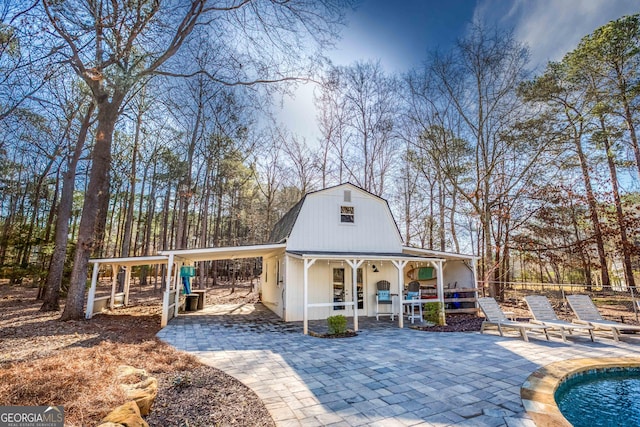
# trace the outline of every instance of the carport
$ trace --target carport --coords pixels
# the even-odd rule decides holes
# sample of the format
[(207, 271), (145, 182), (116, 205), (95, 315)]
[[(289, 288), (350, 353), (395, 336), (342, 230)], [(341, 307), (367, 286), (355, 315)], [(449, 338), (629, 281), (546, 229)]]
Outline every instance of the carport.
[[(128, 305), (131, 276), (131, 271), (133, 266), (158, 265), (166, 265), (168, 261), (168, 257), (161, 255), (156, 256), (110, 258), (96, 259), (89, 260), (89, 263), (93, 264), (92, 279), (87, 301), (87, 306), (85, 315), (86, 319), (91, 319), (93, 315), (99, 313), (105, 308), (115, 309), (114, 308)], [(100, 267), (103, 265), (111, 265), (112, 271), (112, 286), (110, 295), (97, 298), (95, 297)], [(124, 267), (125, 271), (124, 288), (123, 292), (116, 292), (117, 286), (117, 277), (120, 267)]]
[(187, 265), (192, 265), (196, 262), (201, 261), (234, 260), (246, 258), (268, 257), (280, 252), (284, 252), (287, 244), (267, 244), (263, 245), (255, 245), (227, 247), (189, 249), (162, 251), (160, 253), (167, 261), (168, 268), (167, 269), (166, 286), (163, 299), (161, 327), (165, 327), (170, 320), (178, 315), (179, 305), (179, 297), (182, 286), (179, 275), (180, 267)]

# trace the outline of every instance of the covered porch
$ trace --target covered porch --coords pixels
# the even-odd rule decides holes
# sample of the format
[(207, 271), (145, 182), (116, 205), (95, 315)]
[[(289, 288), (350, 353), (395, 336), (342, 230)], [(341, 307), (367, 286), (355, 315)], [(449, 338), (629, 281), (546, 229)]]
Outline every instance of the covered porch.
[[(321, 308), (329, 309), (339, 307), (344, 308), (345, 315), (352, 318), (353, 331), (358, 331), (360, 327), (359, 317), (371, 317), (371, 309), (363, 310), (363, 302), (358, 299), (360, 295), (366, 299), (374, 295), (372, 286), (359, 290), (358, 286), (362, 284), (363, 280), (359, 271), (363, 266), (372, 267), (377, 274), (380, 270), (376, 265), (391, 265), (395, 270), (394, 278), (390, 278), (391, 288), (395, 302), (392, 306), (392, 312), (397, 319), (399, 328), (404, 327), (404, 307), (408, 304), (422, 304), (436, 301), (440, 303), (441, 316), (444, 317), (444, 266), (445, 260), (441, 258), (399, 253), (347, 253), (308, 251), (287, 251), (286, 256), (302, 262), (302, 312), (303, 334), (309, 334), (309, 324), (313, 316), (309, 316), (309, 310)], [(317, 274), (311, 275), (310, 270), (313, 266), (322, 262), (331, 265), (335, 262), (348, 267), (350, 275), (350, 292), (345, 293), (352, 297), (343, 301), (329, 300), (322, 301), (316, 294), (315, 298), (310, 298), (310, 288), (317, 289), (327, 288), (326, 276)], [(431, 266), (435, 272), (435, 298), (422, 298), (422, 293), (420, 299), (408, 299), (405, 292), (407, 267), (410, 263)], [(373, 279), (368, 282), (372, 284), (377, 280)], [(342, 282), (347, 285), (347, 280)]]
[(197, 262), (201, 261), (234, 260), (246, 258), (265, 258), (283, 252), (286, 246), (285, 244), (267, 244), (263, 245), (253, 245), (229, 247), (187, 249), (161, 251), (160, 254), (167, 258), (168, 265), (165, 290), (163, 294), (163, 300), (161, 326), (165, 327), (170, 320), (178, 315), (180, 293), (183, 287), (180, 277), (180, 269), (184, 266), (192, 266)]
[[(166, 256), (159, 255), (157, 256), (125, 257), (121, 257), (94, 259), (88, 260), (92, 267), (92, 274), (91, 283), (88, 295), (85, 316), (86, 319), (91, 319), (95, 314), (100, 313), (103, 309), (108, 308), (112, 310), (115, 308), (129, 305), (130, 287), (133, 267), (144, 266), (167, 265), (168, 260)], [(109, 264), (111, 268), (111, 291), (109, 295), (96, 297), (97, 285), (101, 267)], [(118, 291), (118, 273), (122, 267), (125, 272), (122, 291)]]

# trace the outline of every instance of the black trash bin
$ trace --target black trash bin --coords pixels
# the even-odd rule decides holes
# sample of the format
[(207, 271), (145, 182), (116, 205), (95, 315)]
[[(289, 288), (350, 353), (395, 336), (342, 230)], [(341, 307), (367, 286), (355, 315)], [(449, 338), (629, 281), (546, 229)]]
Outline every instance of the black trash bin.
[(197, 311), (198, 309), (198, 305), (199, 295), (197, 294), (190, 294), (186, 295), (186, 311)]

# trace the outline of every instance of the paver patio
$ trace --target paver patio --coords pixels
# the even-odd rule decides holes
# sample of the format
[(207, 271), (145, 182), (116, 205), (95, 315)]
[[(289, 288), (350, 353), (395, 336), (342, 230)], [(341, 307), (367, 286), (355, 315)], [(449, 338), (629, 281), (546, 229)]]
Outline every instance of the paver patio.
[(593, 344), (585, 334), (570, 338), (570, 343), (563, 343), (557, 334), (550, 342), (533, 336), (529, 344), (518, 338), (476, 333), (433, 333), (394, 327), (389, 320), (361, 319), (359, 336), (345, 339), (325, 339), (302, 335), (302, 323), (284, 323), (261, 304), (209, 306), (203, 311), (174, 318), (157, 336), (178, 349), (192, 353), (204, 363), (217, 368), (235, 377), (251, 388), (262, 399), (278, 426), (372, 425), (389, 426), (534, 426), (524, 411), (520, 397), (520, 387), (530, 374), (539, 367), (561, 360), (586, 357), (626, 357), (640, 355), (640, 336), (625, 335), (620, 344), (599, 334)]

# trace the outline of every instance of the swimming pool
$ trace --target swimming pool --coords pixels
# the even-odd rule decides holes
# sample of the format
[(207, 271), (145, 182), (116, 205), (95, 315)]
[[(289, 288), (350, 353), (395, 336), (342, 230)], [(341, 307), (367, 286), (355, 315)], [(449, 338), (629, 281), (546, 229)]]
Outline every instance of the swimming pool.
[(630, 426), (640, 426), (640, 368), (607, 368), (589, 370), (572, 375), (562, 382), (555, 393), (555, 399), (563, 416), (575, 427), (618, 426), (623, 427)]

